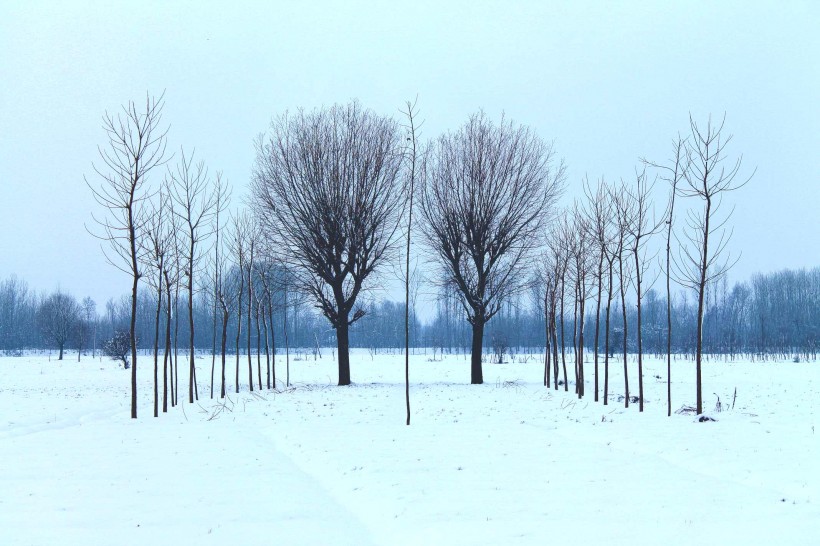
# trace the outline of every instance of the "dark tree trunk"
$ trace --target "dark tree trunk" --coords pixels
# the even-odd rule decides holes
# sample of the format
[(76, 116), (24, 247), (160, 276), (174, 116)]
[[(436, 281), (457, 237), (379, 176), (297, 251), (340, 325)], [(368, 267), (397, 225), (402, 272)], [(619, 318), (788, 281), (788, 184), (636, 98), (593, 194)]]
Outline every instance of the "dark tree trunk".
[(698, 289), (698, 305), (696, 343), (696, 410), (698, 415), (703, 414), (702, 395), (702, 353), (703, 319), (705, 303), (704, 300), (707, 279), (708, 257), (708, 236), (710, 227), (711, 199), (707, 196), (706, 201), (705, 222), (702, 259)]
[(270, 327), (271, 347), (271, 380), (272, 388), (276, 390), (276, 377), (275, 360), (276, 354), (275, 331), (273, 319), (273, 312), (272, 297), (269, 295), (268, 304), (268, 314)]
[(594, 342), (594, 373), (595, 377), (594, 384), (595, 391), (594, 396), (594, 401), (599, 401), (599, 351), (600, 331), (601, 301), (603, 292), (602, 288), (603, 274), (603, 267), (604, 255), (602, 251), (600, 258), (597, 279), (597, 288), (598, 292), (597, 296), (596, 313), (596, 324)]
[(544, 378), (544, 386), (549, 387), (550, 352), (551, 351), (550, 334), (550, 320), (548, 290), (545, 292), (544, 303), (545, 335), (545, 345)]
[(621, 256), (619, 256), (620, 291), (623, 325), (623, 356), (624, 378), (624, 398), (625, 407), (629, 407), (629, 388), (628, 373), (627, 350), (628, 333), (627, 322), (627, 312), (625, 300), (625, 280), (623, 277), (623, 265)]
[(336, 329), (338, 360), (339, 386), (350, 385), (351, 381), (350, 373), (349, 350), (349, 327), (347, 317), (340, 319)]
[(603, 395), (604, 399), (603, 404), (608, 405), (609, 368), (610, 346), (610, 328), (611, 304), (613, 297), (613, 265), (611, 261), (609, 263), (609, 273), (605, 325), (605, 341), (604, 382), (604, 388)]
[(227, 330), (229, 318), (229, 311), (227, 307), (223, 305), (222, 323), (221, 346), (221, 388), (220, 395), (223, 400), (226, 396), (226, 358), (227, 336)]
[(585, 308), (585, 295), (583, 288), (583, 280), (579, 292), (579, 332), (578, 351), (577, 356), (579, 373), (578, 396), (581, 399), (585, 394), (584, 356), (584, 330)]
[(255, 317), (256, 321), (257, 349), (257, 366), (258, 388), (261, 392), (262, 388), (261, 360), (261, 341), (260, 318), (260, 308), (258, 300), (257, 303)]
[(158, 417), (159, 410), (158, 365), (159, 330), (159, 323), (161, 311), (162, 294), (161, 283), (161, 278), (159, 282), (160, 285), (157, 292), (157, 298), (158, 298), (155, 316), (155, 331), (153, 352), (154, 362), (154, 417)]
[[(130, 336), (131, 352), (131, 395), (131, 418), (137, 419), (137, 363), (136, 330), (137, 296), (138, 282), (139, 278), (136, 272), (133, 277), (131, 300)], [(133, 225), (130, 220), (130, 210), (129, 213), (129, 222), (131, 225), (131, 237), (133, 272), (138, 271), (136, 263), (136, 251)], [(62, 347), (60, 347), (60, 358), (62, 358)]]
[(247, 318), (247, 355), (249, 374), (249, 387), (250, 393), (254, 391), (252, 363), (251, 331), (252, 327), (253, 288), (252, 275), (252, 265), (248, 265), (248, 295)]
[(573, 312), (573, 341), (574, 372), (575, 378), (575, 393), (580, 396), (580, 372), (578, 338), (578, 313), (580, 294), (580, 285), (578, 282), (574, 288), (575, 293)]
[(639, 412), (643, 412), (644, 404), (643, 379), (642, 368), (642, 309), (641, 300), (642, 296), (641, 289), (641, 277), (639, 255), (637, 251), (635, 253), (636, 277), (637, 320), (636, 331), (637, 339), (638, 361), (639, 406)]
[(261, 315), (264, 333), (266, 364), (266, 383), (267, 389), (271, 390), (271, 366), (270, 355), (269, 332), (266, 309), (264, 303), (261, 307)]
[[(169, 372), (168, 367), (171, 356), (171, 321), (170, 288), (166, 278), (166, 327), (165, 346), (163, 364), (163, 412), (166, 413), (168, 408), (168, 394)], [(173, 390), (173, 383), (171, 383), (171, 387)]]
[(482, 355), (483, 336), (485, 323), (484, 318), (480, 316), (475, 316), (472, 328), (471, 368), (471, 384), (483, 384)]
[(565, 392), (568, 392), (568, 380), (566, 364), (565, 345), (565, 323), (564, 310), (565, 288), (565, 283), (562, 276), (561, 285), (560, 319), (561, 327), (561, 359), (562, 363)]
[[(554, 300), (557, 293), (553, 293), (553, 300), (551, 306), (551, 329), (553, 344), (553, 377), (554, 389), (558, 391), (559, 364), (558, 353), (558, 342), (556, 309), (557, 302)], [(555, 288), (557, 291), (557, 286)]]

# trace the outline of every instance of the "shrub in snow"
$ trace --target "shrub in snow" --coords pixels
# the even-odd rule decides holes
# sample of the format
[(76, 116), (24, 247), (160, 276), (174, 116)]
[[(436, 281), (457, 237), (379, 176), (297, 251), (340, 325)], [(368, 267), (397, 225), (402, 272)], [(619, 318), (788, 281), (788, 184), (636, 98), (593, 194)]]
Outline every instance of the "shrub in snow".
[(130, 365), (128, 358), (131, 351), (130, 336), (129, 332), (125, 331), (117, 331), (112, 338), (106, 341), (103, 346), (103, 353), (107, 356), (115, 360), (122, 362), (125, 369), (129, 369)]

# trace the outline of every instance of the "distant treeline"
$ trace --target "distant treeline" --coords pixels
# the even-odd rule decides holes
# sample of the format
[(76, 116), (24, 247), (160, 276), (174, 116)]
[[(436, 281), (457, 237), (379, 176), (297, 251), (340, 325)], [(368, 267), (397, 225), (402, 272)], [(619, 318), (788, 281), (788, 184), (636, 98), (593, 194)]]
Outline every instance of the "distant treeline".
[[(704, 352), (735, 357), (816, 359), (820, 328), (820, 268), (755, 275), (750, 281), (730, 285), (725, 281), (709, 286), (704, 321)], [(127, 330), (131, 304), (127, 296), (98, 305), (88, 297), (80, 300), (67, 293), (37, 293), (24, 281), (13, 276), (0, 282), (0, 351), (10, 355), (26, 350), (50, 349), (95, 352), (118, 331)], [(278, 353), (284, 352), (286, 344), (293, 351), (304, 352), (335, 345), (335, 335), (325, 318), (309, 305), (306, 297), (279, 285), (273, 297), (273, 331), (269, 335)], [(537, 350), (544, 347), (545, 329), (539, 286), (533, 286), (532, 297), (520, 295), (505, 302), (499, 314), (487, 324), (484, 346), (488, 351), (514, 353)], [(446, 352), (470, 352), (471, 331), (455, 292), (442, 287), (431, 309), (411, 309), (411, 347)], [(404, 303), (386, 300), (370, 305), (365, 316), (350, 328), (350, 346), (382, 351), (404, 346)], [(645, 353), (666, 354), (666, 299), (655, 290), (647, 291), (643, 307), (643, 341)], [(686, 354), (695, 352), (696, 302), (690, 292), (680, 291), (673, 300), (673, 353)], [(208, 290), (201, 290), (195, 301), (196, 349), (209, 353), (214, 347), (214, 309)], [(138, 348), (145, 350), (153, 348), (156, 301), (150, 289), (139, 293), (137, 326)], [(172, 315), (172, 330), (180, 349), (188, 345), (189, 335), (185, 299), (180, 297), (177, 312)], [(630, 304), (627, 315), (628, 350), (635, 351), (636, 307)], [(592, 350), (596, 318), (592, 312), (584, 323), (586, 346)], [(251, 321), (251, 352), (264, 343), (263, 330), (258, 338), (256, 324)], [(566, 346), (571, 349), (572, 315), (564, 316)], [(623, 322), (619, 314), (612, 313), (612, 332), (622, 332)], [(236, 339), (236, 314), (232, 314), (228, 327), (228, 340)], [(620, 335), (613, 335), (610, 350), (617, 355), (622, 349)], [(240, 352), (247, 351), (247, 327), (243, 321)], [(426, 323), (419, 322), (418, 314), (434, 317)], [(216, 332), (217, 345), (221, 332)]]

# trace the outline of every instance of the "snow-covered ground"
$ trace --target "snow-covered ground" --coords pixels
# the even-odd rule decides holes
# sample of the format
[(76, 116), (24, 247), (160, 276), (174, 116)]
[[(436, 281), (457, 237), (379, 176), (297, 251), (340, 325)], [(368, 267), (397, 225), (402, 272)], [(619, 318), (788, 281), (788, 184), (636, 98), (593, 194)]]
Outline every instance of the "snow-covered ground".
[[(411, 357), (412, 426), (404, 426), (403, 356), (353, 352), (351, 387), (336, 387), (334, 358), (328, 349), (321, 360), (291, 361), (292, 389), (231, 394), (224, 405), (209, 398), (210, 358), (197, 358), (200, 400), (153, 419), (150, 359), (140, 358), (140, 420), (129, 419), (130, 374), (106, 359), (58, 362), (45, 356), (0, 357), (0, 544), (305, 544), (391, 545), (526, 544), (819, 544), (820, 535), (820, 363), (709, 362), (704, 369), (705, 404), (716, 421), (700, 423), (691, 415), (666, 416), (665, 362), (649, 359), (645, 373), (646, 407), (643, 414), (616, 401), (623, 382), (617, 363), (611, 370), (612, 399), (608, 407), (592, 401), (592, 368), (587, 367), (587, 397), (580, 401), (572, 394), (543, 388), (540, 356), (504, 364), (484, 364), (485, 385), (469, 386), (469, 357), (455, 355), (433, 362), (430, 354)], [(694, 364), (678, 360), (673, 367), (673, 408), (694, 403)], [(730, 406), (737, 388), (735, 408), (714, 412), (717, 397)], [(284, 358), (277, 358), (278, 378), (284, 378)], [(632, 371), (630, 386), (636, 392), (637, 379)], [(244, 358), (241, 377), (248, 378)]]

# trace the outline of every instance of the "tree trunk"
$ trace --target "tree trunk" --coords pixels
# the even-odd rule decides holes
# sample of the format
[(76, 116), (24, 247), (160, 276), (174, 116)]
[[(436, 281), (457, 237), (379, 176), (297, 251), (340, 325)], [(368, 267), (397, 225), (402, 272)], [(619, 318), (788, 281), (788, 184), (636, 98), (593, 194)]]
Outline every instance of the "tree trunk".
[(166, 326), (165, 347), (163, 365), (163, 413), (167, 413), (168, 405), (168, 384), (169, 374), (168, 365), (171, 355), (171, 321), (170, 288), (166, 281)]
[(347, 317), (341, 317), (336, 328), (338, 362), (339, 386), (350, 385), (351, 381), (350, 374), (349, 349), (349, 327)]
[(636, 243), (635, 259), (636, 269), (636, 283), (637, 315), (636, 335), (637, 337), (638, 363), (639, 400), (639, 412), (643, 412), (644, 400), (642, 365), (642, 307), (641, 302), (642, 298), (641, 285), (641, 276), (638, 248)]
[(268, 309), (270, 329), (271, 347), (271, 376), (272, 388), (276, 390), (276, 379), (275, 360), (276, 354), (275, 331), (273, 319), (273, 313), (272, 296), (269, 296), (268, 301)]
[[(130, 329), (129, 333), (131, 348), (131, 395), (131, 418), (137, 419), (137, 363), (136, 330), (137, 296), (138, 282), (139, 278), (136, 272), (133, 277), (131, 300), (131, 308)], [(133, 271), (137, 272), (135, 240), (133, 233), (133, 227), (131, 227), (131, 239), (132, 253)], [(62, 358), (62, 347), (60, 347), (60, 358)], [(129, 223), (131, 221), (129, 212)]]
[(622, 309), (623, 329), (623, 356), (624, 378), (625, 400), (624, 398), (625, 407), (629, 407), (629, 388), (628, 373), (627, 350), (628, 335), (627, 318), (627, 312), (625, 300), (625, 280), (623, 276), (623, 263), (622, 258), (619, 254), (619, 266), (621, 305)]
[(269, 334), (269, 330), (266, 311), (264, 302), (261, 307), (261, 312), (262, 322), (264, 329), (264, 333), (266, 364), (266, 386), (269, 391), (271, 388), (271, 368), (270, 355)]
[(562, 363), (565, 392), (568, 392), (568, 381), (566, 365), (565, 344), (565, 319), (564, 312), (565, 284), (564, 279), (562, 276), (561, 285), (560, 319), (561, 327), (561, 359)]
[(249, 391), (253, 393), (254, 389), (252, 363), (251, 333), (252, 325), (253, 290), (253, 288), (251, 264), (248, 267), (248, 295), (247, 318), (247, 356), (249, 372)]
[(594, 340), (594, 387), (595, 391), (594, 396), (594, 401), (599, 401), (599, 353), (601, 302), (603, 292), (602, 288), (604, 255), (602, 251), (599, 262), (597, 281), (597, 290), (598, 288), (596, 311), (596, 324)]
[(702, 340), (703, 330), (704, 300), (705, 290), (707, 278), (708, 258), (708, 237), (710, 226), (711, 200), (707, 195), (706, 202), (705, 221), (703, 247), (699, 286), (696, 343), (696, 410), (698, 415), (702, 414), (703, 410), (702, 401)]
[(544, 387), (549, 387), (550, 352), (551, 350), (550, 343), (550, 326), (549, 309), (548, 292), (545, 292), (544, 305), (545, 333), (545, 344), (544, 377)]
[(155, 317), (155, 332), (153, 352), (154, 352), (154, 417), (158, 417), (159, 410), (159, 406), (158, 402), (159, 398), (158, 385), (158, 354), (159, 332), (159, 323), (161, 311), (162, 293), (161, 284), (161, 280), (160, 278), (157, 296), (158, 299)]
[(226, 358), (227, 336), (227, 330), (229, 318), (229, 309), (223, 304), (222, 328), (221, 341), (221, 387), (220, 396), (223, 400), (226, 396)]
[(259, 301), (257, 301), (256, 311), (255, 314), (256, 324), (257, 346), (256, 344), (257, 352), (257, 366), (258, 388), (261, 392), (262, 388), (261, 359), (261, 341), (260, 318), (260, 308)]
[[(188, 305), (188, 309), (190, 333), (189, 340), (189, 361), (190, 365), (189, 378), (189, 403), (193, 404), (195, 398), (198, 399), (198, 395), (196, 383), (195, 361), (194, 336), (193, 299), (193, 267), (189, 268)], [(190, 251), (193, 252), (193, 244)]]
[(476, 316), (473, 323), (472, 332), (471, 365), (471, 384), (483, 384), (482, 356), (483, 336), (485, 323), (483, 316)]
[(611, 305), (613, 297), (613, 265), (611, 261), (609, 263), (609, 277), (607, 299), (605, 323), (605, 346), (604, 375), (604, 388), (603, 395), (604, 399), (603, 404), (608, 405), (609, 366), (610, 348), (610, 327)]

